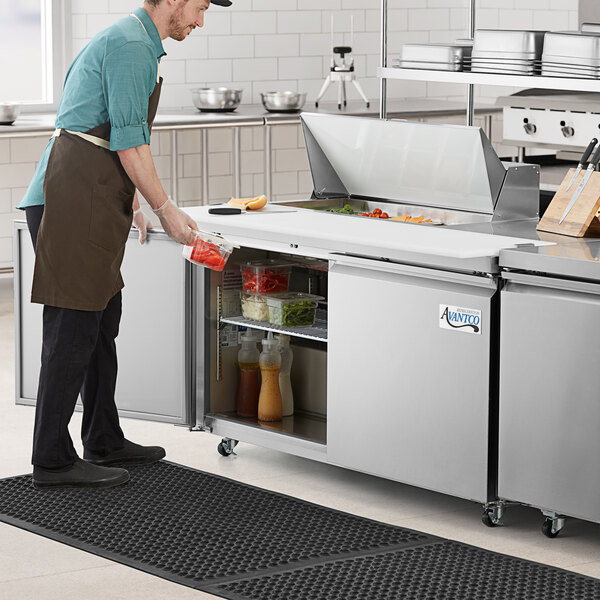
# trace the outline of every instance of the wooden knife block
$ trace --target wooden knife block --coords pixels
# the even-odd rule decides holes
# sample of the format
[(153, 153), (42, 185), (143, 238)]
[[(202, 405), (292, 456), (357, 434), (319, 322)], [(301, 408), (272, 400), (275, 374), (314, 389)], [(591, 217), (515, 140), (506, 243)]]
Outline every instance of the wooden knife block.
[(594, 172), (577, 201), (561, 224), (559, 222), (567, 206), (583, 177), (586, 170), (581, 172), (567, 193), (566, 189), (576, 169), (570, 169), (559, 188), (539, 223), (537, 229), (541, 231), (545, 231), (575, 237), (591, 236), (600, 237), (600, 222), (598, 216), (600, 208), (600, 172)]

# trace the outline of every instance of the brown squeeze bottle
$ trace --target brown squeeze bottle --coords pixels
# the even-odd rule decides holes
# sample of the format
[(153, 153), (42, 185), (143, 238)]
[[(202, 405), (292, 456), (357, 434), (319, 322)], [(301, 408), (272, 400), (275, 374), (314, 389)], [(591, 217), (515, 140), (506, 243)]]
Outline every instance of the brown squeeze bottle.
[(259, 378), (259, 359), (260, 355), (256, 345), (256, 340), (249, 332), (241, 336), (241, 342), (242, 346), (238, 354), (238, 364), (240, 371), (240, 376), (237, 396), (236, 409), (238, 416), (245, 417), (256, 417), (258, 413), (259, 391), (260, 391)]
[(263, 350), (260, 355), (259, 363), (261, 372), (262, 382), (260, 390), (258, 409), (258, 420), (267, 422), (282, 421), (282, 399), (279, 384), (279, 374), (281, 367), (281, 355), (278, 349), (279, 341), (274, 339), (271, 331), (268, 338), (262, 341), (263, 346)]

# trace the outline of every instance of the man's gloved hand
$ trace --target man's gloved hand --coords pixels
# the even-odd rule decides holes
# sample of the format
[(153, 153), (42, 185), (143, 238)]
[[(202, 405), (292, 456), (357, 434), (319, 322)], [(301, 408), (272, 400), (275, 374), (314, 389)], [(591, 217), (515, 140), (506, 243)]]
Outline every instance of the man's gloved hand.
[(161, 207), (153, 211), (159, 218), (164, 231), (173, 239), (182, 244), (188, 244), (193, 242), (195, 238), (193, 231), (197, 231), (197, 225), (195, 221), (185, 213), (179, 209), (170, 197)]
[(147, 229), (152, 229), (151, 223), (149, 219), (143, 211), (142, 208), (139, 208), (134, 211), (133, 216), (133, 225), (139, 232), (139, 242), (142, 246), (145, 242), (147, 237)]

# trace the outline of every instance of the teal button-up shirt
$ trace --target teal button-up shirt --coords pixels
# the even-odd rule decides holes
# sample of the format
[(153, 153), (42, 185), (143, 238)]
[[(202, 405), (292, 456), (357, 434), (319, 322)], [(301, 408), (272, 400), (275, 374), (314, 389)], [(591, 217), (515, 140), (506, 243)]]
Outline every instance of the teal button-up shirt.
[[(110, 148), (115, 152), (151, 143), (148, 125), (148, 102), (158, 79), (158, 64), (165, 52), (157, 29), (147, 12), (139, 7), (134, 12), (138, 19), (128, 15), (94, 37), (75, 59), (66, 76), (63, 93), (57, 113), (56, 128), (84, 132), (107, 122), (111, 124)], [(44, 204), (43, 185), (50, 153), (54, 142), (54, 137), (46, 147), (26, 194), (18, 208)]]

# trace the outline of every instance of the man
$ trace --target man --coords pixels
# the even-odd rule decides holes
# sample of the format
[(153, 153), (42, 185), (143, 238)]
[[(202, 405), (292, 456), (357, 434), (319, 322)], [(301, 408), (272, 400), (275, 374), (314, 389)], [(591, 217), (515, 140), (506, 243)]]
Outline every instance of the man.
[[(122, 278), (119, 272), (132, 219), (144, 241), (147, 222), (139, 207), (136, 188), (144, 195), (169, 237), (183, 244), (192, 241), (196, 224), (169, 199), (158, 178), (149, 147), (151, 126), (156, 112), (162, 80), (159, 75), (159, 62), (165, 54), (161, 41), (169, 37), (182, 42), (196, 27), (202, 27), (208, 0), (145, 0), (143, 6), (96, 36), (76, 58), (67, 75), (56, 121), (57, 129), (40, 162), (20, 208), (25, 209), (36, 255), (31, 301), (44, 304), (42, 360), (36, 410), (33, 447), (33, 485), (38, 489), (70, 487), (110, 487), (124, 483), (130, 478), (127, 470), (109, 465), (157, 462), (165, 456), (164, 448), (139, 446), (124, 438), (114, 400), (117, 371), (115, 340), (120, 323)], [(82, 437), (85, 461), (77, 456), (67, 428), (80, 392), (83, 404)], [(224, 7), (232, 5), (229, 0), (209, 0)]]

